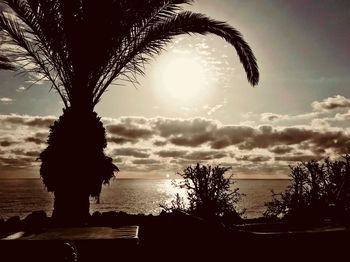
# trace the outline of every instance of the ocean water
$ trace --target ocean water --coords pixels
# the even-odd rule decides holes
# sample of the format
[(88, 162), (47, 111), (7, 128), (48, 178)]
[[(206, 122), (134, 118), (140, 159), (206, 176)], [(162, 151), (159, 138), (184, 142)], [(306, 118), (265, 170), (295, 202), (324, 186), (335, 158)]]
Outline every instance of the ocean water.
[[(103, 187), (99, 205), (92, 198), (90, 209), (91, 213), (95, 211), (105, 212), (106, 211), (123, 211), (134, 214), (142, 213), (147, 214), (157, 214), (161, 211), (160, 204), (165, 204), (170, 202), (174, 197), (177, 192), (184, 197), (184, 191), (173, 186), (171, 180), (167, 179), (115, 179), (108, 185)], [(48, 215), (51, 215), (53, 206), (53, 194), (47, 192), (40, 179), (0, 179), (0, 218), (7, 219), (12, 216), (19, 216), (23, 218), (33, 211), (40, 210), (46, 211)], [(271, 199), (271, 188), (276, 192), (283, 192), (289, 184), (289, 180), (236, 180), (234, 187), (240, 188), (240, 192), (246, 195), (238, 204), (238, 208), (246, 208), (245, 216), (249, 218), (260, 217), (265, 210), (264, 203)]]

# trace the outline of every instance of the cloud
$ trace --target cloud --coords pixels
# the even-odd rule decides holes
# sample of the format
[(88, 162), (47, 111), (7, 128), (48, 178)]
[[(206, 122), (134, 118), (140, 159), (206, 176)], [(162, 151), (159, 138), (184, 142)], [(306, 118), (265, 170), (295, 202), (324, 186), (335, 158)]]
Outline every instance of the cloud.
[(30, 127), (36, 127), (47, 128), (58, 118), (51, 116), (47, 116), (43, 117), (39, 116), (34, 116), (20, 115), (12, 114), (10, 115), (0, 115), (1, 124), (4, 125), (8, 124), (13, 125), (18, 125)]
[(160, 150), (162, 151), (155, 152), (155, 154), (163, 158), (176, 158), (181, 157), (187, 154), (187, 151), (183, 150)]
[(289, 146), (281, 145), (283, 146), (277, 146), (270, 149), (269, 151), (278, 155), (280, 155), (292, 152), (293, 150), (293, 148)]
[(207, 113), (208, 116), (209, 114), (209, 116), (216, 112), (217, 111), (224, 106), (221, 104), (219, 104), (211, 108), (210, 109)]
[[(339, 110), (350, 109), (350, 99), (339, 95), (332, 97), (328, 97), (321, 101), (315, 101), (311, 103), (311, 107), (313, 112), (304, 113), (295, 115), (279, 114), (269, 112), (260, 114), (260, 121), (265, 122), (290, 121), (305, 121), (310, 120), (315, 122), (315, 120), (324, 121), (343, 121), (347, 116), (348, 118), (348, 113), (337, 113), (334, 120), (334, 115), (329, 116), (333, 113), (332, 110)], [(250, 118), (256, 115), (250, 113), (249, 114), (245, 114), (244, 118)]]
[(130, 139), (122, 137), (108, 136), (107, 139), (108, 142), (111, 142), (117, 144), (121, 144), (130, 143), (134, 144), (138, 142), (137, 141), (136, 139)]
[(113, 150), (112, 155), (119, 156), (129, 156), (137, 158), (147, 158), (151, 155), (147, 152), (150, 150), (146, 149), (132, 148), (125, 147), (123, 148), (117, 148)]
[(278, 120), (285, 119), (285, 117), (286, 116), (277, 114), (271, 113), (262, 113), (261, 116), (261, 121), (266, 122), (272, 122)]
[(306, 121), (315, 119), (316, 117), (320, 117), (325, 115), (325, 112), (320, 112), (316, 111), (318, 112), (312, 112), (303, 114), (293, 115), (289, 115), (283, 114), (285, 115), (280, 114), (270, 113), (264, 113), (260, 114), (260, 121), (263, 122), (276, 122), (280, 121), (299, 122), (304, 122)]
[(16, 91), (18, 92), (22, 92), (26, 90), (27, 90), (27, 88), (23, 86), (21, 86), (17, 88)]
[(7, 170), (20, 169), (24, 169), (33, 166), (33, 164), (34, 162), (32, 157), (20, 156), (13, 157), (9, 156), (8, 157), (4, 156), (0, 156), (0, 170)]
[(207, 142), (209, 142), (211, 148), (216, 149), (220, 149), (233, 145), (237, 145), (242, 143), (247, 139), (253, 136), (256, 131), (253, 127), (247, 126), (231, 125), (227, 125), (225, 126), (221, 126), (216, 129), (212, 134), (212, 140)]
[(217, 127), (217, 123), (211, 120), (203, 118), (184, 119), (170, 118), (160, 118), (152, 119), (151, 120), (152, 129), (157, 131), (161, 137), (167, 138), (171, 137), (193, 135), (199, 134), (203, 134), (203, 131), (207, 133), (211, 133)]
[(174, 145), (181, 146), (196, 147), (205, 143), (211, 140), (212, 139), (212, 135), (207, 133), (202, 133), (204, 134), (194, 134), (194, 135), (189, 137), (179, 136), (170, 138), (169, 141), (171, 143)]
[(242, 155), (244, 156), (236, 157), (236, 160), (241, 161), (258, 162), (263, 162), (268, 161), (272, 158), (270, 156), (260, 155)]
[(132, 161), (133, 164), (140, 165), (140, 164), (143, 165), (148, 165), (161, 164), (161, 161), (153, 159), (136, 159)]
[(17, 149), (14, 149), (10, 151), (11, 153), (16, 155), (17, 156), (25, 156), (29, 158), (33, 158), (33, 160), (36, 160), (39, 156), (41, 152), (42, 151), (37, 150), (33, 150), (21, 148)]
[(107, 126), (107, 130), (108, 130), (110, 134), (131, 139), (146, 139), (150, 138), (153, 134), (151, 130), (134, 126), (130, 126), (124, 125), (120, 123), (121, 124), (109, 125)]
[(25, 142), (28, 142), (33, 143), (39, 145), (46, 144), (47, 139), (48, 135), (48, 132), (36, 132), (34, 135), (26, 137), (25, 140), (24, 138)]
[(5, 105), (8, 104), (12, 104), (14, 101), (14, 99), (6, 97), (1, 97), (0, 99), (0, 103), (5, 104)]
[[(108, 141), (118, 144), (123, 144), (128, 143), (135, 144), (141, 140), (145, 140), (150, 139), (153, 135), (153, 133), (149, 126), (145, 125), (148, 123), (146, 119), (133, 117), (127, 118), (124, 117), (117, 120), (109, 120), (109, 124), (106, 125), (106, 129), (110, 135), (108, 137)], [(103, 122), (107, 122), (106, 120)]]
[(350, 108), (350, 99), (346, 98), (345, 97), (340, 95), (336, 95), (336, 96), (327, 98), (322, 101), (316, 101), (312, 103), (312, 108), (317, 111), (324, 111), (342, 108)]
[(167, 141), (157, 140), (153, 142), (153, 145), (156, 146), (165, 146), (167, 143)]
[(163, 150), (155, 152), (155, 155), (157, 155), (162, 158), (172, 158), (176, 159), (195, 160), (211, 160), (223, 158), (228, 156), (228, 153), (223, 151), (213, 150), (197, 150), (193, 151), (187, 150)]
[[(187, 165), (198, 163), (215, 164), (230, 163), (234, 168), (233, 173), (253, 173), (257, 176), (259, 170), (264, 174), (273, 169), (281, 172), (286, 170), (285, 166), (290, 162), (305, 160), (348, 153), (350, 149), (350, 129), (337, 124), (346, 122), (348, 112), (330, 110), (326, 118), (318, 118), (329, 121), (332, 117), (339, 120), (331, 122), (337, 126), (309, 124), (286, 126), (267, 124), (259, 125), (255, 123), (232, 125), (206, 118), (191, 118), (185, 119), (160, 117), (154, 118), (133, 117), (111, 118), (103, 118), (109, 143), (106, 152), (110, 155), (121, 170), (127, 172), (162, 172), (167, 169), (167, 172), (182, 170)], [(38, 166), (39, 162), (34, 160), (45, 146), (50, 125), (58, 118), (51, 116), (0, 115), (0, 171), (19, 168)], [(273, 115), (269, 113), (266, 118)]]
[(7, 135), (0, 137), (0, 146), (3, 147), (11, 147), (9, 146), (15, 145), (19, 143), (19, 141), (14, 138), (14, 137), (10, 135)]
[(277, 161), (295, 162), (304, 161), (302, 162), (313, 160), (318, 160), (322, 159), (322, 156), (314, 155), (307, 155), (299, 154), (301, 155), (296, 155), (280, 156), (276, 156), (275, 159)]
[(222, 158), (227, 157), (227, 153), (225, 152), (213, 150), (204, 150), (202, 151), (194, 151), (183, 156), (182, 157), (182, 158), (190, 160), (211, 160), (218, 159)]

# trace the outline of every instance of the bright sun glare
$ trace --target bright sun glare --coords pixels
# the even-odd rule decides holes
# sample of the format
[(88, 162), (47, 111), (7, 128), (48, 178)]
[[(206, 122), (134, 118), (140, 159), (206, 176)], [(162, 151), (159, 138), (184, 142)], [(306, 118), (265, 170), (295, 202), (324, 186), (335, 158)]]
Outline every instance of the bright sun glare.
[(157, 65), (154, 74), (154, 85), (158, 94), (162, 96), (160, 97), (167, 102), (170, 102), (183, 104), (194, 103), (199, 100), (208, 93), (210, 86), (210, 78), (207, 71), (200, 58), (192, 55), (191, 53), (187, 54), (179, 53), (166, 54)]

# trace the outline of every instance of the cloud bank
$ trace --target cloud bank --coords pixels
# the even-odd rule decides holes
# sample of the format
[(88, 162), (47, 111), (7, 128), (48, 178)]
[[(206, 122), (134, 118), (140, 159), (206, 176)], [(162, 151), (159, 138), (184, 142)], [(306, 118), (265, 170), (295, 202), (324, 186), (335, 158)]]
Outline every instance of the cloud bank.
[[(297, 161), (306, 161), (312, 159), (320, 159), (326, 156), (338, 156), (349, 152), (350, 144), (349, 126), (347, 122), (349, 114), (350, 100), (342, 96), (336, 96), (313, 102), (311, 106), (312, 111), (298, 116), (285, 116), (281, 117), (277, 114), (267, 113), (261, 114), (261, 122), (252, 121), (251, 125), (243, 124), (235, 125), (223, 124), (218, 121), (206, 118), (192, 118), (188, 119), (157, 117), (153, 118), (136, 117), (102, 118), (106, 129), (108, 142), (106, 153), (110, 155), (121, 170), (126, 172), (145, 175), (150, 174), (167, 174), (182, 170), (186, 165), (198, 163), (207, 163), (227, 165), (232, 166), (235, 174), (247, 177), (256, 174), (272, 177), (288, 174), (288, 165)], [(16, 170), (37, 169), (40, 163), (36, 160), (40, 152), (45, 148), (49, 127), (57, 117), (51, 116), (39, 116), (13, 115), (0, 115), (0, 171)], [(284, 118), (284, 121), (304, 117), (305, 123), (297, 125), (278, 124), (277, 119)], [(314, 114), (315, 118), (306, 118), (307, 114)]]

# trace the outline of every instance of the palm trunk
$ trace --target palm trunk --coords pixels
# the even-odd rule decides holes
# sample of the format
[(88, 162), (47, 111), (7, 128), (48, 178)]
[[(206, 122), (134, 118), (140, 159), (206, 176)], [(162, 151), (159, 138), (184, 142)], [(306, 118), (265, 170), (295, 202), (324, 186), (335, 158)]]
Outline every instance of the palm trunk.
[(64, 109), (64, 114), (52, 125), (47, 148), (41, 153), (40, 157), (42, 161), (40, 172), (47, 189), (55, 194), (53, 217), (58, 224), (81, 224), (87, 221), (89, 214), (89, 196), (98, 197), (101, 191), (101, 187), (103, 183), (107, 183), (113, 176), (113, 172), (118, 170), (116, 166), (112, 164), (112, 158), (105, 156), (104, 151), (106, 144), (105, 130), (102, 123), (96, 113), (87, 108), (79, 107)]
[(81, 225), (85, 223), (88, 219), (90, 215), (89, 212), (89, 208), (90, 204), (89, 199), (89, 194), (82, 192), (77, 188), (73, 190), (61, 190), (54, 193), (55, 196), (54, 201), (54, 210), (52, 216), (55, 221), (60, 224), (69, 225)]

